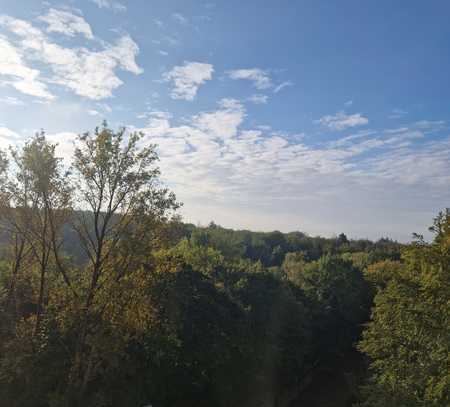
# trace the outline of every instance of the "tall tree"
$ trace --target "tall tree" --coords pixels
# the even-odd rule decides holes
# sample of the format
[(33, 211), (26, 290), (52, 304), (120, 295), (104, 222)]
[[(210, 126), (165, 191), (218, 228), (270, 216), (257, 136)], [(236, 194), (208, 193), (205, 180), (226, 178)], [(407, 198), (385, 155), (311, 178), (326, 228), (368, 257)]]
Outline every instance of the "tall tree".
[(450, 405), (450, 227), (450, 212), (447, 210), (439, 214), (430, 230), (436, 235), (432, 243), (425, 242), (422, 236), (417, 236), (417, 241), (409, 246), (403, 253), (403, 263), (385, 262), (373, 266), (368, 271), (369, 278), (377, 288), (372, 319), (364, 333), (363, 338), (359, 346), (371, 359), (372, 380), (365, 389), (367, 398), (364, 406), (446, 406)]
[[(27, 266), (38, 268), (39, 278), (38, 297), (36, 301), (36, 315), (35, 332), (38, 331), (44, 308), (47, 285), (47, 275), (55, 258), (59, 264), (59, 247), (62, 228), (70, 212), (70, 204), (71, 190), (66, 180), (67, 175), (55, 153), (56, 145), (49, 143), (46, 139), (44, 133), (39, 133), (20, 149), (11, 149), (13, 170), (10, 177), (3, 176), (0, 215), (3, 227), (8, 231), (13, 249), (13, 257), (10, 290), (9, 298), (13, 297), (16, 283), (21, 266), (25, 257), (32, 257)], [(5, 174), (5, 157), (3, 157), (3, 174)]]
[(160, 172), (156, 164), (158, 159), (154, 144), (141, 148), (142, 134), (136, 133), (128, 134), (124, 128), (116, 132), (104, 125), (93, 132), (80, 135), (74, 155), (74, 170), (78, 210), (73, 225), (77, 232), (89, 262), (85, 268), (85, 283), (80, 330), (76, 347), (72, 377), (72, 383), (79, 389), (78, 400), (82, 400), (84, 392), (91, 376), (96, 351), (94, 346), (86, 347), (95, 331), (95, 325), (104, 310), (104, 303), (95, 300), (106, 297), (98, 295), (102, 288), (107, 288), (138, 267), (136, 263), (149, 258), (152, 232), (152, 226), (167, 219), (168, 214), (179, 206), (173, 193), (162, 187), (159, 180)]

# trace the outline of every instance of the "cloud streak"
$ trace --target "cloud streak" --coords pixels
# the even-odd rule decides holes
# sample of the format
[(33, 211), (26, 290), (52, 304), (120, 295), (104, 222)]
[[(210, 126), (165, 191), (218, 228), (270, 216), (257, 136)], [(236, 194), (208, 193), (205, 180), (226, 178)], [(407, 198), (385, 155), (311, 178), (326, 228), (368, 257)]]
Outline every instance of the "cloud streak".
[(369, 123), (369, 120), (361, 114), (359, 113), (348, 115), (342, 111), (334, 115), (327, 115), (320, 118), (317, 122), (322, 125), (331, 129), (332, 130), (342, 130), (353, 127), (365, 125)]
[(180, 24), (185, 26), (189, 25), (189, 22), (187, 18), (180, 13), (173, 13), (172, 16), (173, 19)]
[(228, 71), (229, 77), (234, 80), (247, 80), (252, 82), (255, 87), (259, 90), (264, 90), (273, 87), (272, 81), (267, 71), (265, 71), (259, 68), (253, 68), (251, 69), (240, 69)]
[(282, 90), (288, 87), (294, 86), (294, 83), (290, 81), (286, 81), (284, 82), (283, 82), (274, 88), (273, 92), (275, 93), (279, 93)]
[(113, 0), (89, 0), (92, 2), (102, 9), (107, 9), (111, 10), (115, 12), (125, 12), (127, 9), (125, 5), (117, 1)]
[(267, 104), (269, 98), (267, 95), (259, 94), (254, 94), (248, 98), (249, 101), (255, 104)]

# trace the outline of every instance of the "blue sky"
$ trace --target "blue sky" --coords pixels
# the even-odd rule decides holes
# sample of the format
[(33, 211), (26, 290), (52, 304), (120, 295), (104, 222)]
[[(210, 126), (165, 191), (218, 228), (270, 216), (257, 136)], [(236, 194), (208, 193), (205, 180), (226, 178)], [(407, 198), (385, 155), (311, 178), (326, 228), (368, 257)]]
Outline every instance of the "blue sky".
[(143, 143), (157, 143), (164, 180), (184, 203), (184, 220), (205, 225), (211, 220), (228, 227), (262, 230), (300, 230), (313, 234), (331, 235), (344, 232), (353, 237), (392, 237), (406, 242), (413, 232), (424, 232), (438, 210), (450, 205), (450, 51), (449, 1), (279, 1), (99, 0), (68, 1), (0, 0), (0, 149), (22, 142), (43, 127), (51, 140), (59, 144), (59, 154), (69, 157), (76, 133), (91, 129), (105, 118), (113, 126), (123, 126), (144, 132)]

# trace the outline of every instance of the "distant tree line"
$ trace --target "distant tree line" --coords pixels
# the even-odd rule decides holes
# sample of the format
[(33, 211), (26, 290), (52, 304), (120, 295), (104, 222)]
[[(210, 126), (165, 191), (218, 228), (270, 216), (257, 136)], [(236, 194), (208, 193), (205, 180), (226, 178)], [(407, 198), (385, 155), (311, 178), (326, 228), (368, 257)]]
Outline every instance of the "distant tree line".
[(278, 231), (268, 232), (253, 232), (246, 230), (234, 230), (221, 227), (212, 222), (206, 227), (197, 227), (191, 224), (180, 224), (178, 235), (186, 238), (195, 245), (212, 247), (218, 250), (228, 258), (246, 258), (254, 262), (260, 262), (265, 267), (281, 267), (287, 253), (302, 253), (305, 261), (314, 261), (326, 254), (338, 255), (345, 253), (365, 253), (363, 260), (372, 263), (382, 259), (400, 260), (401, 244), (386, 238), (382, 238), (375, 242), (365, 239), (349, 240), (343, 232), (335, 238), (313, 237), (301, 232), (282, 233)]

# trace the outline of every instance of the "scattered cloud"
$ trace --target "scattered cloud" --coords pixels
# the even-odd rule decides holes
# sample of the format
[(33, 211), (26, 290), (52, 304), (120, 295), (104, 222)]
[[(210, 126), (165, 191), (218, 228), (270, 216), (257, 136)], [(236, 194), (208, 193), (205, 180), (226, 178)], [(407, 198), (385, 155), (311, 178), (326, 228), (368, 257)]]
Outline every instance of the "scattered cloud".
[[(59, 85), (81, 96), (96, 100), (102, 99), (112, 96), (112, 91), (124, 83), (117, 75), (116, 70), (124, 70), (137, 75), (144, 71), (136, 64), (136, 58), (139, 52), (139, 48), (129, 35), (124, 34), (113, 44), (102, 41), (102, 49), (91, 49), (84, 47), (77, 47), (71, 48), (62, 46), (49, 39), (43, 32), (26, 21), (6, 16), (0, 16), (0, 26), (8, 30), (15, 36), (14, 44), (8, 40), (0, 38), (0, 74), (7, 76), (6, 82), (22, 92), (31, 95), (50, 100), (55, 97), (47, 89), (47, 83)], [(45, 81), (41, 76), (41, 72), (36, 68), (31, 68), (26, 63), (35, 63), (46, 64), (50, 70)]]
[(166, 111), (150, 110), (138, 116), (140, 118), (147, 118), (147, 125), (149, 129), (152, 129), (152, 132), (156, 134), (160, 134), (166, 131), (170, 128), (169, 121), (172, 117), (172, 115)]
[(257, 68), (253, 68), (251, 69), (241, 69), (228, 71), (229, 77), (234, 80), (248, 80), (253, 82), (253, 84), (257, 89), (262, 90), (270, 88), (273, 86), (272, 81), (267, 71)]
[(268, 100), (269, 99), (267, 95), (259, 94), (254, 94), (248, 98), (249, 101), (255, 104), (267, 104)]
[(127, 9), (125, 5), (117, 1), (113, 0), (89, 0), (92, 2), (96, 4), (99, 8), (103, 8), (111, 10), (115, 12), (125, 12)]
[(284, 81), (286, 82), (283, 82), (277, 86), (275, 88), (273, 91), (275, 93), (277, 93), (284, 89), (284, 88), (289, 87), (294, 85), (293, 82), (289, 81)]
[(163, 75), (164, 80), (172, 83), (171, 97), (174, 99), (180, 99), (190, 101), (195, 99), (199, 87), (207, 81), (212, 79), (212, 75), (214, 71), (213, 66), (207, 63), (193, 62), (186, 61), (183, 65), (174, 67)]
[(396, 176), (402, 184), (406, 185), (418, 187), (428, 185), (428, 189), (430, 185), (442, 188), (448, 187), (450, 183), (450, 164), (448, 158), (450, 155), (450, 137), (443, 140), (433, 140), (423, 145), (418, 149), (410, 145), (402, 148), (392, 148), (382, 155), (378, 155), (370, 159), (370, 166), (369, 173), (383, 179), (394, 180)]
[[(151, 40), (153, 44), (158, 45), (164, 44), (171, 47), (176, 47), (180, 45), (181, 41), (179, 37), (175, 32), (167, 30), (167, 24), (159, 19), (154, 19), (153, 21), (156, 26), (164, 33), (160, 38)], [(173, 20), (177, 21), (178, 23), (186, 26), (190, 25), (188, 20), (182, 14), (178, 13), (173, 13), (171, 16)]]
[(4, 97), (0, 97), (0, 104), (8, 105), (13, 106), (24, 106), (25, 104), (25, 102), (15, 97), (10, 96), (6, 96)]
[(342, 111), (334, 115), (328, 115), (324, 116), (317, 121), (320, 124), (329, 128), (333, 130), (345, 130), (343, 129), (359, 126), (368, 124), (369, 120), (363, 116), (359, 113), (348, 115)]
[(163, 50), (160, 50), (158, 51), (160, 55), (164, 56), (168, 56), (169, 54), (169, 53)]
[(418, 127), (418, 128), (430, 131), (435, 131), (444, 130), (445, 128), (449, 129), (445, 121), (441, 120), (436, 121), (430, 120), (422, 120), (414, 123), (414, 126)]
[[(224, 220), (216, 212), (220, 207), (232, 215), (237, 210), (241, 217), (230, 223), (243, 227), (253, 227), (266, 223), (261, 219), (242, 225), (242, 215), (251, 204), (253, 216), (284, 206), (283, 213), (288, 214), (285, 224), (282, 216), (277, 218), (274, 226), (293, 230), (300, 225), (292, 225), (292, 219), (308, 213), (308, 218), (301, 221), (301, 229), (336, 232), (336, 223), (332, 222), (337, 206), (344, 226), (357, 213), (393, 213), (396, 204), (400, 212), (409, 199), (420, 200), (415, 191), (426, 190), (433, 194), (448, 195), (444, 187), (450, 185), (450, 138), (429, 141), (417, 124), (404, 128), (359, 132), (338, 143), (327, 142), (313, 146), (305, 142), (305, 135), (293, 135), (275, 131), (268, 126), (245, 127), (246, 110), (242, 103), (234, 99), (220, 100), (217, 109), (196, 114), (177, 126), (166, 112), (155, 112), (148, 117), (148, 125), (141, 129), (145, 135), (144, 143), (156, 143), (161, 157), (162, 173), (168, 183), (174, 187), (180, 197), (198, 215), (204, 212), (207, 201), (219, 222)], [(363, 233), (367, 225), (355, 226), (356, 233)], [(384, 199), (386, 184), (393, 193)], [(387, 233), (375, 227), (371, 233)], [(331, 222), (333, 230), (327, 229), (327, 222)], [(332, 199), (333, 209), (328, 205)]]
[(412, 125), (408, 127), (389, 129), (378, 131), (373, 130), (361, 131), (351, 135), (336, 140), (329, 143), (329, 146), (335, 148), (345, 148), (357, 154), (361, 154), (367, 151), (383, 148), (400, 147), (404, 147), (411, 146), (413, 142), (424, 138), (427, 132), (419, 129), (416, 125)]
[(388, 116), (389, 119), (398, 119), (403, 117), (407, 115), (408, 113), (407, 111), (400, 109), (393, 109), (392, 112)]
[(195, 17), (195, 19), (198, 21), (207, 22), (211, 22), (213, 20), (211, 16), (205, 15), (200, 15)]
[(343, 104), (347, 107), (349, 107), (353, 105), (353, 100), (349, 100), (347, 101)]
[(168, 36), (165, 36), (161, 39), (164, 41), (170, 46), (175, 47), (180, 45), (181, 43), (181, 41), (177, 38), (174, 36), (166, 35)]
[(72, 37), (78, 34), (84, 35), (87, 39), (93, 39), (93, 34), (90, 26), (84, 19), (84, 18), (71, 12), (64, 10), (58, 10), (51, 8), (46, 15), (40, 16), (39, 19), (48, 25), (46, 31), (50, 33), (54, 32), (63, 34)]
[(180, 13), (173, 13), (172, 16), (173, 19), (177, 22), (182, 25), (189, 25), (189, 22), (187, 18)]

